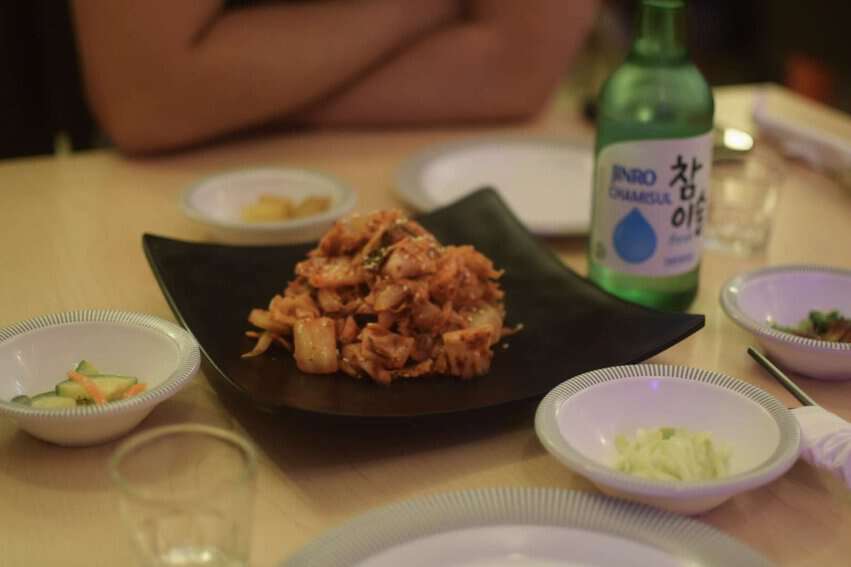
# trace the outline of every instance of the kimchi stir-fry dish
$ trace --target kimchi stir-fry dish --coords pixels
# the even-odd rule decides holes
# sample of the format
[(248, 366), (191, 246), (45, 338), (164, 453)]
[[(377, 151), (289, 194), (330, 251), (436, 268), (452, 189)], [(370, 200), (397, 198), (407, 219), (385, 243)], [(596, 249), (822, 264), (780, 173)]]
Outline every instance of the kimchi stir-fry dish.
[(261, 330), (247, 332), (258, 339), (254, 350), (242, 356), (259, 356), (275, 343), (292, 351), (298, 368), (307, 373), (331, 373), (342, 371), (354, 377), (367, 377), (384, 384), (396, 379), (441, 374), (469, 378), (488, 372), (493, 355), (493, 346), (505, 335), (503, 293), (497, 281), (501, 275), (489, 259), (470, 246), (442, 246), (430, 232), (398, 211), (381, 211), (366, 215), (355, 215), (337, 222), (295, 268), (295, 279), (289, 283), (282, 295), (274, 295), (267, 309), (252, 309), (248, 321)]

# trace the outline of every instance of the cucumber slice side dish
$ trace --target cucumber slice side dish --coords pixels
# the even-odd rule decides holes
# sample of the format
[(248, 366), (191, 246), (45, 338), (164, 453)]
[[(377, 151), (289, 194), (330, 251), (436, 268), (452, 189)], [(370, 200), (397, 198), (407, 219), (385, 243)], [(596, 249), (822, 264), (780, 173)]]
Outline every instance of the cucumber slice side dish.
[(59, 409), (76, 407), (77, 403), (74, 399), (65, 397), (59, 396), (52, 392), (47, 392), (33, 397), (31, 400), (31, 407), (41, 409)]
[(75, 370), (77, 372), (89, 376), (100, 374), (97, 368), (87, 360), (82, 360), (76, 365)]
[[(103, 394), (107, 401), (114, 401), (118, 399), (132, 386), (138, 382), (137, 378), (111, 375), (97, 375), (89, 377)], [(94, 401), (91, 396), (81, 384), (70, 380), (66, 380), (57, 384), (55, 393), (59, 396), (71, 398), (80, 403), (93, 403)]]
[[(73, 380), (68, 379), (58, 383), (52, 391), (44, 392), (34, 396), (18, 395), (12, 398), (11, 402), (18, 404), (40, 409), (53, 408), (64, 408), (95, 404), (94, 399), (83, 385)], [(75, 365), (74, 372), (83, 375), (100, 391), (107, 402), (120, 401), (130, 389), (140, 383), (136, 377), (102, 373), (90, 362), (84, 359)], [(133, 396), (144, 390), (144, 384), (134, 388)], [(83, 377), (76, 376), (80, 381), (84, 381)]]

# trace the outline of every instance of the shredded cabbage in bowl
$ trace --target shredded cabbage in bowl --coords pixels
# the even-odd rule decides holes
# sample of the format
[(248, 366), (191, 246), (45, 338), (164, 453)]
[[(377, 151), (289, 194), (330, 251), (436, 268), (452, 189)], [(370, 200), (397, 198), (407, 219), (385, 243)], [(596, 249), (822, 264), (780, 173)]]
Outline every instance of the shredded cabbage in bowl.
[(731, 451), (727, 447), (715, 445), (709, 432), (692, 432), (684, 428), (672, 427), (647, 428), (639, 428), (633, 437), (621, 435), (615, 439), (615, 446), (619, 454), (615, 467), (617, 470), (649, 479), (683, 481), (696, 481), (717, 479), (728, 475)]

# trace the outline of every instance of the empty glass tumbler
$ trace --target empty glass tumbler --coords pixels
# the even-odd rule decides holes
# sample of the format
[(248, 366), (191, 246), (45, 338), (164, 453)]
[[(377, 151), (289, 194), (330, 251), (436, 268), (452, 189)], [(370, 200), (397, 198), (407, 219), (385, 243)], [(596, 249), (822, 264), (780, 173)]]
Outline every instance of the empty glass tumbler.
[(744, 257), (763, 252), (770, 238), (779, 195), (779, 188), (782, 178), (781, 163), (777, 158), (759, 153), (752, 153), (718, 160), (713, 164), (708, 223), (706, 231), (706, 244), (708, 248), (730, 252)]
[(110, 462), (110, 474), (119, 492), (122, 512), (142, 564), (150, 567), (189, 566), (241, 567), (248, 564), (255, 479), (257, 465), (255, 449), (249, 442), (232, 432), (203, 425), (176, 425), (152, 429), (127, 439), (118, 447)]

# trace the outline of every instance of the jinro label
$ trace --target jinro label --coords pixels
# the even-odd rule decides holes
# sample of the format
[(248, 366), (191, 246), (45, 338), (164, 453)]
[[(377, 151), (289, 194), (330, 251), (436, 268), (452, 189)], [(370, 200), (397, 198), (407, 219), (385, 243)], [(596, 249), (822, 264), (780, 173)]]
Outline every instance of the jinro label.
[(711, 133), (691, 138), (625, 142), (608, 146), (599, 153), (595, 174), (595, 196), (591, 251), (596, 262), (618, 272), (652, 276), (672, 276), (691, 271), (699, 263), (702, 250), (702, 234), (708, 211), (712, 142)]

